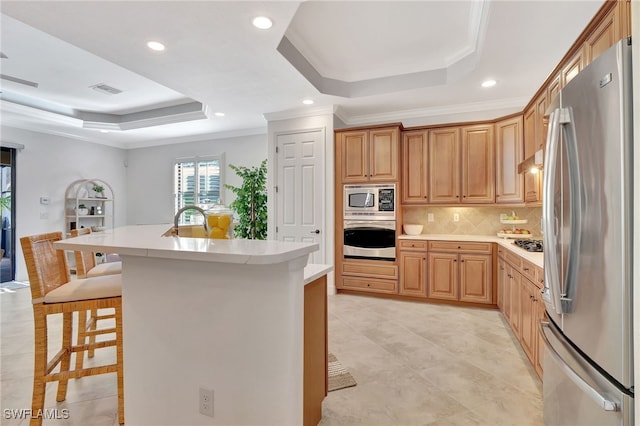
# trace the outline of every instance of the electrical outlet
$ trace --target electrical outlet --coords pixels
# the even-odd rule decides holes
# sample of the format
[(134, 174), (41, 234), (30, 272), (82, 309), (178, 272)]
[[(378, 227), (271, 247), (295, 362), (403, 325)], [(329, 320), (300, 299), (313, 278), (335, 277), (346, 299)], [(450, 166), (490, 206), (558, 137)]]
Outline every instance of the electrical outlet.
[(427, 220), (429, 222), (434, 222), (434, 214), (432, 213), (428, 213)]
[(207, 416), (214, 417), (214, 402), (213, 398), (214, 394), (213, 390), (207, 389), (201, 387), (199, 391), (199, 413)]
[(459, 214), (460, 213), (454, 213), (453, 216), (453, 221), (455, 222), (459, 222), (460, 219)]

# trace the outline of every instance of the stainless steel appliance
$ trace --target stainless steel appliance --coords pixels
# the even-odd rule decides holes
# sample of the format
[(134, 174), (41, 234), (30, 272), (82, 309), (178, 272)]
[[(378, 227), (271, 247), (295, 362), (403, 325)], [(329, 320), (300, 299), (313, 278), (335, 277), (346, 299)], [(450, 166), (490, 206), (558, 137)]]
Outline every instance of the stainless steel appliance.
[(344, 231), (343, 252), (344, 258), (358, 258), (395, 261), (396, 222), (395, 201), (395, 184), (372, 184), (368, 185), (344, 185)]
[(359, 258), (395, 261), (396, 221), (376, 220), (345, 220), (344, 225), (344, 239), (343, 254), (345, 258)]
[(634, 425), (634, 415), (632, 277), (633, 267), (632, 258), (633, 212), (631, 42), (623, 40), (604, 53), (576, 76), (559, 94), (558, 107), (551, 112), (546, 149), (543, 210), (545, 287), (542, 293), (549, 320), (540, 324), (546, 343), (544, 366), (544, 425)]
[(344, 219), (350, 219), (383, 220), (395, 220), (395, 184), (368, 184), (366, 185), (344, 185)]
[(527, 251), (532, 252), (543, 252), (543, 241), (541, 240), (523, 239), (519, 239), (514, 241), (515, 245)]

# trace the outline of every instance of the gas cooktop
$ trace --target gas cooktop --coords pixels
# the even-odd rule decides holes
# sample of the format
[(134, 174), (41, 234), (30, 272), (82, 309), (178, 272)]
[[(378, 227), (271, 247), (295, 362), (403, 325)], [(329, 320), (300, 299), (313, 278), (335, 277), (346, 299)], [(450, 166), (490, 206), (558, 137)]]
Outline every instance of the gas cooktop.
[(530, 252), (543, 252), (543, 244), (542, 240), (522, 239), (514, 240), (514, 244), (521, 248)]

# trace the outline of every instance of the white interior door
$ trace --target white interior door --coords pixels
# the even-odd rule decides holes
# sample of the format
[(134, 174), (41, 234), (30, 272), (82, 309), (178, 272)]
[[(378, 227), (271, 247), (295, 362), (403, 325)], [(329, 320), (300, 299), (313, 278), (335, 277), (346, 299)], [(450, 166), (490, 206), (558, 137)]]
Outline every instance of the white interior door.
[(319, 243), (320, 249), (310, 255), (309, 263), (324, 263), (325, 244), (324, 213), (324, 143), (325, 137), (323, 129), (305, 132), (281, 134), (276, 136), (277, 163), (276, 222), (276, 238), (283, 241), (304, 242)]

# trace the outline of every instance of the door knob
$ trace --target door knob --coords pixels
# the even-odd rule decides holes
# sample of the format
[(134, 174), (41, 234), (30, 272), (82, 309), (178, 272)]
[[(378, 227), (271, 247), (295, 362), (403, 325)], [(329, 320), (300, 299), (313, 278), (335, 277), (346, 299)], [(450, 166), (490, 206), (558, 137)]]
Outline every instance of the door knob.
[(310, 232), (312, 234), (319, 234), (320, 232), (320, 230), (318, 229), (315, 230)]

